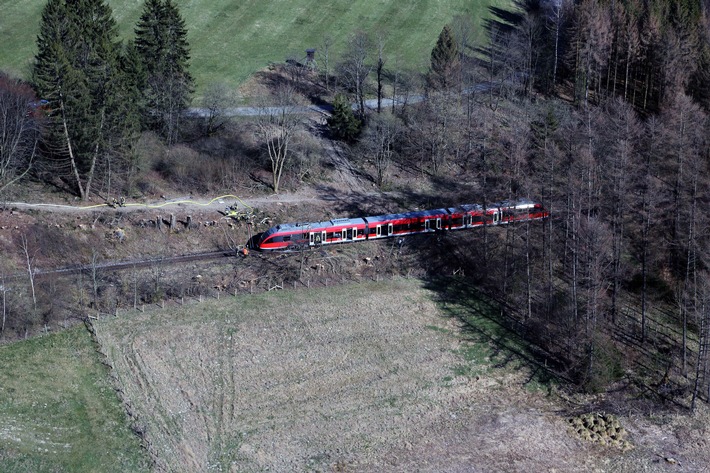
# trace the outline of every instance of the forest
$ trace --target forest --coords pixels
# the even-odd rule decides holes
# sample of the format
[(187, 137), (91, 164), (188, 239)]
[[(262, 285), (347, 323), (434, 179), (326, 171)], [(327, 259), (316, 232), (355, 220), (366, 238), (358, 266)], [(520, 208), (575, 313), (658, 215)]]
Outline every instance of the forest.
[[(346, 51), (332, 58), (325, 37), (314, 68), (293, 60), (271, 67), (281, 74), (270, 96), (260, 97), (257, 106), (333, 103), (327, 127), (314, 131), (299, 114), (262, 114), (254, 119), (230, 119), (223, 110), (234, 103), (234, 92), (212, 83), (196, 104), (190, 101), (195, 86), (189, 72), (189, 47), (180, 13), (172, 1), (147, 0), (133, 42), (119, 43), (109, 7), (101, 0), (74, 2), (50, 0), (44, 10), (32, 78), (26, 81), (0, 75), (3, 140), (0, 151), (0, 193), (9, 194), (26, 182), (40, 183), (83, 199), (149, 193), (156, 175), (178, 189), (206, 193), (245, 183), (257, 175), (276, 193), (316, 185), (323, 174), (324, 141), (343, 150), (349, 163), (381, 190), (416, 192), (417, 181), (435, 190), (424, 198), (439, 205), (450, 201), (486, 203), (525, 196), (542, 202), (553, 216), (542, 224), (528, 223), (472, 234), (465, 248), (448, 242), (420, 251), (439, 263), (428, 270), (464, 266), (467, 279), (500, 303), (500, 321), (528, 342), (537, 360), (558, 377), (588, 391), (604, 390), (633, 370), (644, 371), (655, 396), (693, 409), (698, 401), (710, 401), (710, 248), (708, 215), (710, 168), (710, 2), (699, 0), (516, 1), (513, 11), (491, 7), (492, 18), (484, 23), (486, 41), (474, 41), (477, 25), (471, 17), (455, 16), (443, 29), (431, 53), (431, 67), (424, 72), (399, 67), (395, 47), (387, 42), (387, 31), (352, 31)], [(191, 104), (208, 111), (202, 118), (188, 115)], [(368, 99), (376, 99), (376, 107), (365, 106)]]

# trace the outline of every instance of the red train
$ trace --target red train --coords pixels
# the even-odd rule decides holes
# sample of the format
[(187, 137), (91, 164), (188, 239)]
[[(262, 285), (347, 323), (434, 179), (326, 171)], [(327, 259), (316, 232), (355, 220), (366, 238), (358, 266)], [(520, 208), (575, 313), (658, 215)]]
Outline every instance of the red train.
[(358, 218), (344, 218), (321, 222), (281, 224), (271, 228), (257, 238), (254, 246), (261, 251), (291, 251), (333, 244), (370, 240), (430, 232), (464, 229), (488, 225), (497, 225), (520, 221), (539, 220), (549, 216), (549, 212), (540, 204), (527, 199), (520, 199), (513, 201), (504, 201), (484, 207), (476, 204), (466, 204), (455, 207)]

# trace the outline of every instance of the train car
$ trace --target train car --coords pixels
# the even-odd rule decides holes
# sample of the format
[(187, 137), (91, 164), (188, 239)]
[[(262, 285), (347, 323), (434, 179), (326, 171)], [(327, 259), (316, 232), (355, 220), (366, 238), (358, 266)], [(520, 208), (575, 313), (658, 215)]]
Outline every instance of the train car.
[(367, 222), (362, 218), (344, 218), (327, 221), (308, 223), (281, 224), (271, 228), (262, 234), (257, 243), (257, 249), (265, 251), (278, 250), (282, 251), (295, 250), (336, 243), (341, 243), (362, 240), (367, 238)]
[(395, 236), (403, 236), (418, 233), (424, 233), (431, 232), (442, 229), (449, 216), (448, 209), (435, 209), (433, 210), (416, 211), (405, 213), (366, 217), (362, 218), (367, 222), (369, 228), (368, 239), (385, 238)]
[(485, 207), (477, 204), (465, 204), (455, 207), (355, 218), (344, 218), (318, 222), (281, 224), (271, 228), (259, 236), (253, 245), (260, 251), (293, 251), (333, 244), (370, 240), (415, 234), (473, 228), (485, 225), (498, 225), (524, 221), (545, 219), (550, 213), (539, 203), (526, 199), (520, 199), (515, 201), (504, 201), (492, 204)]

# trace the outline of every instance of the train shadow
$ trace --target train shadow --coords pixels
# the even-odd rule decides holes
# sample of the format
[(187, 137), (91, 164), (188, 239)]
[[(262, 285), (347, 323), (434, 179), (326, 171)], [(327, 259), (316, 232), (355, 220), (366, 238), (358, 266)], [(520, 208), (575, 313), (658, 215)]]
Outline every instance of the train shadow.
[(338, 217), (359, 217), (398, 213), (411, 211), (454, 207), (461, 204), (477, 202), (475, 195), (462, 201), (461, 194), (449, 189), (447, 193), (442, 191), (424, 192), (406, 189), (389, 192), (379, 192), (349, 191), (345, 193), (335, 186), (327, 185), (318, 185), (315, 189), (320, 198), (332, 204), (331, 212)]

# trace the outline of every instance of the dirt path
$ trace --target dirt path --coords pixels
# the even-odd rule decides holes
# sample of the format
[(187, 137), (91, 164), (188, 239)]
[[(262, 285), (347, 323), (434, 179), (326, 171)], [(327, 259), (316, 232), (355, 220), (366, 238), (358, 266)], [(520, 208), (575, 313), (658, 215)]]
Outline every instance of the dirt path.
[(294, 193), (276, 194), (267, 196), (242, 198), (232, 194), (209, 198), (195, 198), (190, 195), (172, 198), (165, 198), (155, 201), (135, 202), (127, 201), (122, 205), (103, 203), (83, 205), (73, 205), (53, 203), (9, 202), (1, 203), (2, 207), (21, 210), (37, 210), (58, 213), (72, 213), (93, 212), (103, 210), (109, 210), (122, 213), (174, 207), (181, 208), (191, 208), (211, 210), (221, 210), (230, 205), (237, 204), (253, 207), (266, 204), (314, 202), (323, 202), (324, 198), (317, 195), (311, 190), (305, 190)]

